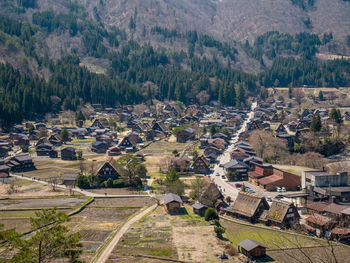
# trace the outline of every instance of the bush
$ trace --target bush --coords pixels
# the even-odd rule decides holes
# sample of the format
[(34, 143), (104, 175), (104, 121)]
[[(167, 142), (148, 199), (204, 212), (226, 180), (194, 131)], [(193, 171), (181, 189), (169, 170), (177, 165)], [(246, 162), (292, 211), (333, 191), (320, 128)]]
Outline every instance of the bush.
[(123, 180), (124, 179), (117, 179), (113, 181), (113, 187), (116, 188), (121, 188), (125, 186), (125, 184)]
[(210, 221), (215, 219), (219, 219), (218, 215), (215, 209), (213, 208), (208, 208), (205, 213), (205, 219), (206, 221)]
[(113, 182), (114, 182), (112, 178), (107, 179), (109, 180), (104, 181), (104, 186), (107, 188), (111, 188), (115, 185), (114, 184)]
[(221, 238), (222, 236), (225, 232), (225, 228), (221, 226), (215, 226), (214, 228), (215, 234), (216, 232), (217, 237)]
[(76, 185), (80, 188), (85, 189), (91, 188), (90, 187), (90, 185), (87, 177), (83, 175), (79, 175), (77, 179)]
[(231, 256), (233, 256), (237, 253), (237, 249), (232, 246), (232, 244), (227, 244), (225, 247), (225, 253), (226, 253)]

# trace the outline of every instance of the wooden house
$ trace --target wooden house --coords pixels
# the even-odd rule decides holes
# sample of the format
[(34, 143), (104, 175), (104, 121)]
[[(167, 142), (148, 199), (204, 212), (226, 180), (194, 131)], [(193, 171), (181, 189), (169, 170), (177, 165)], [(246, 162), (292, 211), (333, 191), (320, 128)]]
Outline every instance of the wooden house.
[(9, 175), (10, 167), (6, 165), (0, 165), (0, 178), (7, 178)]
[(91, 151), (92, 151), (96, 153), (106, 153), (107, 149), (108, 151), (109, 145), (107, 143), (99, 141), (97, 141), (92, 143)]
[(208, 207), (200, 203), (196, 203), (192, 205), (193, 211), (193, 213), (201, 216), (204, 216), (205, 212), (206, 211)]
[(152, 126), (152, 130), (157, 134), (158, 137), (160, 132), (161, 133), (165, 135), (166, 137), (168, 133), (166, 127), (164, 127), (164, 125), (160, 122), (154, 122)]
[(62, 144), (62, 142), (58, 135), (52, 134), (48, 139), (49, 143), (50, 143), (55, 146), (61, 146)]
[(300, 216), (296, 208), (293, 203), (286, 202), (278, 200), (273, 200), (271, 205), (269, 209), (264, 211), (260, 218), (260, 222), (261, 221), (268, 225), (275, 225), (281, 227), (289, 228), (293, 226), (299, 225), (299, 222)]
[(103, 129), (105, 128), (99, 119), (95, 119), (90, 127), (90, 129)]
[(322, 237), (326, 235), (328, 231), (330, 231), (333, 226), (334, 223), (332, 219), (328, 217), (318, 214), (314, 214), (306, 218), (306, 223), (304, 226), (306, 230), (312, 233), (317, 235), (318, 237)]
[(29, 155), (20, 155), (18, 156), (12, 157), (8, 163), (5, 165), (9, 166), (12, 171), (16, 171), (17, 172), (31, 170), (35, 169), (35, 168), (32, 157)]
[(61, 159), (64, 160), (75, 160), (77, 159), (76, 152), (75, 148), (71, 147), (66, 147), (61, 150)]
[(203, 191), (200, 196), (199, 198), (199, 202), (204, 205), (218, 209), (220, 209), (223, 205), (223, 196), (218, 188), (215, 184), (216, 183), (210, 183)]
[(36, 146), (36, 150), (37, 156), (49, 156), (51, 158), (57, 158), (58, 156), (58, 152), (54, 149), (52, 144), (48, 143), (43, 143)]
[(163, 199), (166, 210), (169, 214), (180, 213), (182, 204), (183, 203), (181, 197), (177, 195), (172, 193), (167, 193), (169, 194), (164, 195)]
[(107, 151), (107, 155), (110, 156), (116, 156), (121, 155), (121, 148), (118, 146), (114, 146), (110, 147)]
[(224, 164), (223, 167), (226, 173), (232, 172), (236, 172), (240, 175), (243, 176), (247, 176), (248, 172), (249, 166), (243, 162), (235, 159), (234, 159), (230, 161), (229, 162)]
[(193, 172), (200, 174), (206, 174), (210, 173), (210, 165), (207, 159), (203, 156), (198, 156), (194, 161), (192, 165), (192, 168)]
[(244, 240), (238, 244), (238, 251), (246, 256), (251, 259), (259, 257), (263, 257), (266, 256), (266, 246), (256, 241), (252, 240), (248, 238)]
[(101, 164), (99, 168), (97, 169), (96, 174), (101, 175), (103, 181), (107, 180), (107, 179), (111, 178), (114, 180), (119, 178), (120, 176), (116, 169), (113, 166), (110, 162), (106, 162), (102, 164)]
[(137, 147), (133, 140), (132, 141), (131, 137), (127, 136), (125, 137), (121, 140), (121, 141), (118, 146), (122, 149), (130, 149), (134, 150), (138, 148)]
[(279, 134), (283, 134), (287, 133), (287, 129), (285, 127), (282, 123), (280, 123), (275, 130), (276, 133)]
[(240, 191), (231, 209), (227, 210), (227, 213), (233, 216), (246, 219), (252, 222), (258, 221), (258, 220), (263, 213), (264, 211), (269, 209), (269, 206), (265, 198), (265, 197)]
[(195, 130), (192, 128), (189, 127), (179, 131), (176, 135), (177, 142), (182, 143), (184, 143), (188, 141), (196, 139), (195, 138)]

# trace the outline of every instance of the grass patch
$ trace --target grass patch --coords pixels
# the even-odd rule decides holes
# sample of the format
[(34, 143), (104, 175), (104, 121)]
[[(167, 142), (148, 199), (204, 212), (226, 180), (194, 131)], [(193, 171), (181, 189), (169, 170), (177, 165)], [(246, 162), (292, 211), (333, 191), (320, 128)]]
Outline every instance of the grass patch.
[(226, 229), (226, 235), (228, 239), (232, 242), (235, 247), (242, 241), (248, 238), (255, 240), (267, 246), (267, 250), (276, 249), (287, 249), (300, 247), (311, 247), (327, 245), (325, 241), (318, 240), (305, 236), (299, 235), (273, 230), (260, 228), (236, 223), (224, 219), (220, 222)]

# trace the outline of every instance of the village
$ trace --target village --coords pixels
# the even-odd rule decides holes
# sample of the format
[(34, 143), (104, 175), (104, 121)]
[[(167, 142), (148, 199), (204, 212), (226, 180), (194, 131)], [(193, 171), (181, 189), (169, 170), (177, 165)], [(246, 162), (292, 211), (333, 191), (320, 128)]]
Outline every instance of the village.
[[(24, 233), (30, 230), (25, 226), (32, 211), (40, 209), (49, 200), (61, 209), (71, 212), (80, 207), (77, 216), (92, 222), (99, 222), (99, 227), (90, 228), (74, 223), (72, 229), (83, 232), (84, 256), (88, 262), (160, 262), (167, 259), (176, 262), (201, 262), (204, 256), (208, 262), (227, 260), (231, 262), (265, 261), (292, 262), (313, 262), (314, 258), (305, 258), (305, 253), (313, 251), (316, 257), (328, 257), (338, 262), (349, 252), (350, 232), (350, 192), (347, 155), (350, 138), (349, 127), (350, 113), (347, 109), (345, 93), (326, 90), (316, 93), (305, 88), (295, 88), (292, 95), (287, 89), (269, 89), (267, 98), (249, 101), (242, 109), (224, 106), (214, 102), (209, 105), (187, 105), (177, 102), (156, 102), (152, 105), (120, 106), (116, 108), (105, 108), (101, 105), (87, 105), (77, 112), (63, 112), (51, 115), (39, 122), (27, 122), (0, 133), (0, 219), (6, 227), (16, 225)], [(128, 228), (118, 240), (113, 235), (132, 215), (153, 209)], [(198, 248), (188, 245), (184, 239), (198, 239)], [(94, 238), (98, 233), (98, 242)]]

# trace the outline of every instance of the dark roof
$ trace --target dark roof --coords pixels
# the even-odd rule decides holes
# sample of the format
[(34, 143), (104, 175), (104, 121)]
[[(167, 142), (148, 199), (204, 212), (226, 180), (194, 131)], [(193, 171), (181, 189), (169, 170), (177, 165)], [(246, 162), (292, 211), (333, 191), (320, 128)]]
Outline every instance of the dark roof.
[(225, 169), (234, 168), (247, 168), (248, 166), (248, 165), (238, 160), (234, 159), (229, 162), (225, 164), (224, 163), (224, 167)]
[(75, 148), (71, 147), (67, 147), (61, 150), (62, 151), (69, 151), (74, 152), (75, 150)]
[(262, 163), (263, 161), (263, 159), (259, 157), (253, 156), (246, 158), (242, 161), (244, 162), (253, 161), (257, 161)]
[(163, 199), (165, 204), (167, 204), (175, 201), (176, 202), (182, 203), (182, 201), (181, 197), (177, 195), (172, 193), (167, 193), (169, 194), (164, 195)]
[(22, 155), (14, 157), (19, 161), (22, 161), (20, 162), (25, 161), (32, 160), (32, 157), (28, 155)]
[(6, 165), (0, 165), (0, 171), (7, 170), (8, 170), (9, 168), (11, 168)]
[(254, 240), (252, 240), (248, 238), (249, 239), (246, 239), (238, 244), (238, 246), (244, 249), (249, 252), (250, 251), (258, 247), (262, 247), (265, 248), (267, 247), (262, 244)]
[(195, 209), (200, 209), (208, 207), (207, 206), (200, 203), (195, 203), (197, 204), (193, 204), (192, 207)]

